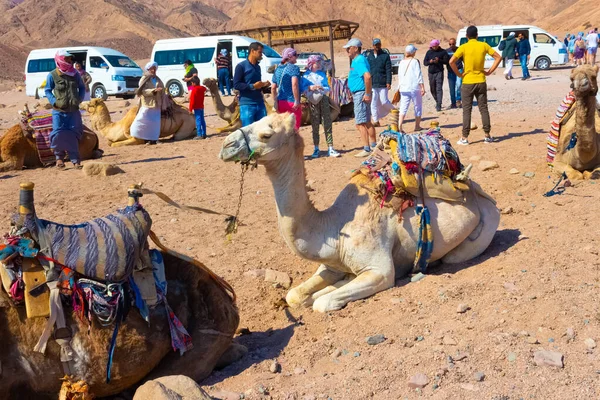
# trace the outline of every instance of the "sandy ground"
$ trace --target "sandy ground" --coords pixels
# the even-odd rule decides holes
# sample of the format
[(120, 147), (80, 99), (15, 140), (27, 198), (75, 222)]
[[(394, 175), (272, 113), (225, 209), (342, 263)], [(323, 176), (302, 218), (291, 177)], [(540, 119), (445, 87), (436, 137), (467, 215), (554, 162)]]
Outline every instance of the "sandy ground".
[[(412, 284), (408, 278), (398, 279), (395, 287), (363, 301), (354, 302), (340, 311), (321, 315), (309, 309), (279, 309), (286, 290), (242, 274), (247, 271), (266, 267), (289, 274), (295, 285), (311, 276), (318, 265), (299, 259), (286, 247), (278, 231), (272, 189), (262, 168), (247, 174), (241, 217), (243, 224), (230, 242), (224, 237), (224, 217), (178, 210), (149, 195), (142, 201), (152, 216), (154, 228), (166, 245), (198, 258), (231, 283), (237, 291), (241, 324), (253, 333), (235, 338), (249, 348), (249, 354), (237, 363), (214, 373), (201, 384), (211, 393), (221, 392), (218, 398), (275, 399), (297, 400), (320, 399), (595, 399), (600, 398), (600, 349), (591, 349), (583, 342), (589, 338), (600, 341), (598, 230), (600, 219), (597, 183), (580, 182), (560, 196), (542, 197), (556, 182), (545, 163), (545, 134), (557, 106), (569, 89), (569, 69), (556, 69), (546, 72), (534, 71), (532, 81), (505, 81), (499, 73), (489, 79), (493, 133), (500, 142), (484, 145), (481, 128), (472, 132), (470, 147), (456, 147), (465, 165), (474, 156), (499, 163), (499, 168), (482, 173), (476, 163), (471, 176), (498, 201), (498, 208), (512, 207), (514, 213), (503, 215), (496, 236), (485, 254), (467, 263), (431, 268), (425, 279)], [(126, 173), (106, 178), (90, 178), (75, 170), (37, 169), (0, 174), (0, 231), (8, 230), (10, 214), (16, 211), (19, 182), (32, 181), (36, 184), (36, 210), (41, 217), (64, 223), (75, 223), (107, 214), (126, 203), (126, 185), (142, 181), (147, 188), (165, 192), (180, 203), (233, 214), (238, 199), (240, 166), (221, 162), (217, 157), (224, 135), (214, 135), (214, 127), (224, 125), (207, 99), (208, 140), (114, 149), (103, 143), (105, 162), (119, 165)], [(308, 179), (314, 181), (310, 196), (320, 210), (331, 204), (348, 180), (348, 172), (360, 163), (352, 155), (361, 145), (352, 120), (334, 123), (334, 142), (343, 155), (338, 159), (322, 158), (306, 162)], [(444, 134), (455, 143), (461, 131), (461, 110), (448, 110), (436, 114), (430, 94), (425, 101), (426, 124), (438, 120)], [(16, 124), (16, 110), (29, 100), (21, 93), (13, 91), (0, 94), (0, 129)], [(537, 367), (533, 362), (533, 352), (542, 349), (563, 353), (565, 368)], [(429, 384), (421, 390), (410, 389), (407, 381), (419, 372), (428, 376)], [(123, 101), (108, 101), (115, 121), (124, 114)], [(382, 333), (387, 339), (376, 347), (367, 345), (365, 337)], [(302, 127), (306, 155), (312, 152), (310, 127)], [(281, 374), (268, 371), (274, 358), (282, 365)], [(468, 304), (469, 311), (457, 314), (458, 304)], [(486, 375), (481, 382), (474, 377), (479, 371)], [(565, 335), (569, 327), (576, 333), (574, 338)], [(524, 172), (536, 173), (532, 178), (523, 177)], [(481, 126), (476, 110), (474, 121)], [(513, 167), (521, 173), (508, 174)]]

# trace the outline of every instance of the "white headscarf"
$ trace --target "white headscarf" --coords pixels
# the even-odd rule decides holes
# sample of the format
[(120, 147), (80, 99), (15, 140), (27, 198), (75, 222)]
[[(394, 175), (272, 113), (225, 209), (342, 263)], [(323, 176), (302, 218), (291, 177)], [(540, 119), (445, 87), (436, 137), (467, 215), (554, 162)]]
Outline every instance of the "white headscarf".
[(150, 61), (145, 66), (145, 70), (148, 71), (153, 67), (158, 68), (158, 64), (156, 62)]

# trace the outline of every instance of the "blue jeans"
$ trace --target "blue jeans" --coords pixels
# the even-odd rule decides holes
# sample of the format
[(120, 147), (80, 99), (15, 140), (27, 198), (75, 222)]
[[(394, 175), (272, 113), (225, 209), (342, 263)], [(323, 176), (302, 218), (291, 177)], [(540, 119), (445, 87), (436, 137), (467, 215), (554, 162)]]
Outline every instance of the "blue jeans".
[(221, 68), (223, 69), (218, 69), (218, 79), (219, 89), (222, 95), (225, 95), (224, 89), (226, 86), (228, 93), (228, 95), (231, 96), (231, 91), (230, 72), (228, 68)]
[(519, 55), (519, 60), (521, 65), (522, 71), (522, 77), (526, 78), (530, 77), (530, 76), (527, 64), (528, 60), (527, 59), (527, 55)]
[(194, 112), (196, 123), (197, 132), (197, 136), (202, 137), (206, 137), (206, 124), (204, 116), (204, 109), (195, 109)]
[[(458, 101), (462, 101), (461, 92), (462, 83), (463, 79), (457, 76), (455, 87), (456, 91), (456, 100)], [(459, 69), (459, 72), (461, 73), (465, 72), (461, 69)]]
[(253, 123), (258, 121), (267, 116), (267, 111), (265, 107), (264, 103), (260, 104), (240, 105), (240, 118), (242, 123), (242, 127), (250, 125)]
[(451, 100), (451, 105), (455, 105), (456, 103), (457, 97), (456, 88), (456, 84), (458, 77), (452, 72), (448, 72), (448, 78), (449, 88)]

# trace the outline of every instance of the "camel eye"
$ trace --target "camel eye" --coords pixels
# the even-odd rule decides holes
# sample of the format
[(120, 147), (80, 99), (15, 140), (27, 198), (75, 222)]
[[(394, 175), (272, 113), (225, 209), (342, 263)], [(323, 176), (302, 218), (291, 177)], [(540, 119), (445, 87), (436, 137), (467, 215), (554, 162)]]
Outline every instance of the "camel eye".
[(258, 135), (260, 139), (264, 140), (268, 140), (269, 139), (273, 136), (273, 132), (264, 132), (266, 133), (261, 133)]

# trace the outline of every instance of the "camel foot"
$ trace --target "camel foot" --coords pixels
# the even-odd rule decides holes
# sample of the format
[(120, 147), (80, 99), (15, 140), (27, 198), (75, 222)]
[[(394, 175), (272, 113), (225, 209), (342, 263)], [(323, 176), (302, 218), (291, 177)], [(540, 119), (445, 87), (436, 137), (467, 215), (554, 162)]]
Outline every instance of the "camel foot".
[(342, 309), (347, 303), (332, 295), (333, 291), (332, 293), (320, 297), (313, 303), (313, 309), (314, 311), (323, 313), (331, 311), (336, 311)]
[(312, 304), (312, 300), (311, 295), (301, 291), (299, 286), (292, 289), (287, 293), (286, 297), (286, 301), (288, 305), (292, 308), (308, 307)]
[(322, 263), (314, 275), (306, 281), (294, 288), (290, 290), (286, 296), (286, 301), (290, 307), (294, 308), (304, 306), (310, 306), (313, 300), (312, 295), (317, 292), (345, 278), (346, 274), (342, 272), (331, 269)]

